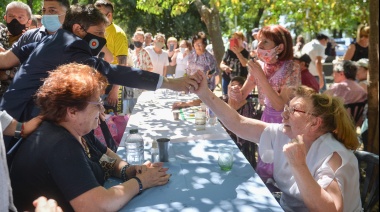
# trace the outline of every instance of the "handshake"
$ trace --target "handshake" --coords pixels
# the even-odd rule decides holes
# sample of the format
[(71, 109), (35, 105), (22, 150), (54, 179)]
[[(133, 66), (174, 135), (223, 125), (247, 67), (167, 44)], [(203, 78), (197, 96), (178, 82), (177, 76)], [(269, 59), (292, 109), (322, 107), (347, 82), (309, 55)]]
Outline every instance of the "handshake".
[[(192, 92), (196, 91), (200, 88), (201, 88), (202, 83), (205, 79), (204, 80), (205, 76), (201, 71), (198, 71), (191, 75), (185, 75), (184, 77), (178, 78), (168, 78), (164, 77), (162, 83), (161, 88), (164, 88), (176, 91), (183, 91), (191, 93)], [(206, 88), (207, 86), (207, 81), (206, 83)]]

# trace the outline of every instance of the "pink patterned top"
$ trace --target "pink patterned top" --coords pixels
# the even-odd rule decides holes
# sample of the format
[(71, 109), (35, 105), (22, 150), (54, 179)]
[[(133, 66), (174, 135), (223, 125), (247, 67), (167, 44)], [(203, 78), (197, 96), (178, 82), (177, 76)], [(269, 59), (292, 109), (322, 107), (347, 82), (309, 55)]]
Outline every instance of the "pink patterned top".
[[(267, 78), (269, 83), (272, 87), (277, 93), (281, 93), (282, 86), (296, 86), (301, 85), (301, 75), (299, 67), (294, 65), (292, 60), (288, 60), (286, 61), (279, 61), (274, 64), (263, 64), (263, 71)], [(267, 107), (272, 107), (270, 102), (263, 91), (260, 82), (255, 78), (255, 82), (258, 88), (259, 99), (261, 104), (263, 104)]]

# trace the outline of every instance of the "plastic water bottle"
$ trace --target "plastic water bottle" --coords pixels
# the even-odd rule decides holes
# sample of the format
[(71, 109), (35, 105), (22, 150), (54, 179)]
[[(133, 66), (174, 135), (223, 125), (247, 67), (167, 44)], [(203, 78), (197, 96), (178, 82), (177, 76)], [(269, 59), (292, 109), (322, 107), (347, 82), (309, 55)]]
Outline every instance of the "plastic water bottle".
[(158, 145), (157, 141), (153, 141), (152, 143), (151, 152), (151, 161), (152, 163), (157, 162), (159, 162), (159, 152)]
[(139, 165), (143, 164), (144, 160), (144, 142), (142, 136), (138, 134), (138, 129), (130, 129), (129, 134), (125, 140), (126, 158), (128, 163), (132, 164), (133, 165)]

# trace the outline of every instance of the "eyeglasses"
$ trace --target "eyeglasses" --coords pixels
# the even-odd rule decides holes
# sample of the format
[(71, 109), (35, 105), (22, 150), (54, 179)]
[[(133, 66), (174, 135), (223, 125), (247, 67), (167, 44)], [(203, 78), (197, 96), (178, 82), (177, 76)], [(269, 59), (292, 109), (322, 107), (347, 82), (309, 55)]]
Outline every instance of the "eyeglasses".
[(203, 44), (201, 43), (197, 43), (199, 44), (194, 44), (194, 46), (203, 47)]
[(98, 109), (102, 109), (104, 104), (104, 101), (102, 99), (98, 99), (100, 100), (96, 102), (90, 101), (85, 101), (90, 104), (96, 105), (100, 108)]
[(297, 112), (311, 115), (316, 116), (312, 113), (311, 113), (304, 111), (293, 108), (295, 107), (290, 107), (287, 105), (285, 105), (284, 108), (284, 112), (288, 112), (288, 113), (293, 115), (296, 111)]

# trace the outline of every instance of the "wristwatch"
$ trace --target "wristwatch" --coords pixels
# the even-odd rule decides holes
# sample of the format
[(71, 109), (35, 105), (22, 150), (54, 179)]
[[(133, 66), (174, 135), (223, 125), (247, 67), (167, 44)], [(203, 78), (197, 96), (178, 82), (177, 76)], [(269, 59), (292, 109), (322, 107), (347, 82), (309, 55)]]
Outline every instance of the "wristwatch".
[(7, 76), (10, 76), (11, 72), (10, 70), (6, 70), (5, 72)]

